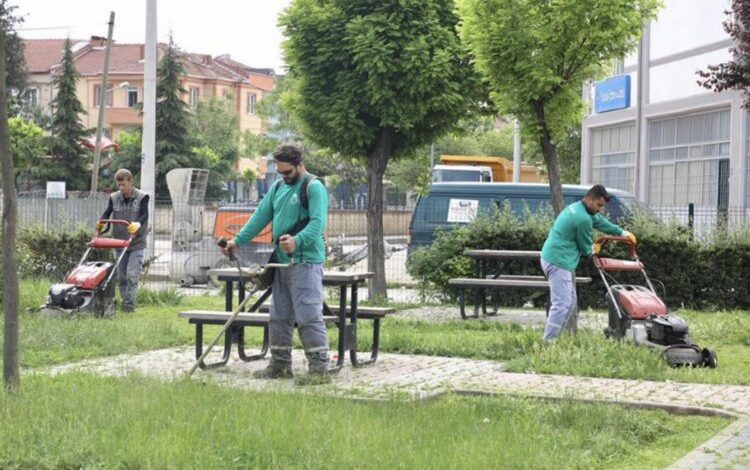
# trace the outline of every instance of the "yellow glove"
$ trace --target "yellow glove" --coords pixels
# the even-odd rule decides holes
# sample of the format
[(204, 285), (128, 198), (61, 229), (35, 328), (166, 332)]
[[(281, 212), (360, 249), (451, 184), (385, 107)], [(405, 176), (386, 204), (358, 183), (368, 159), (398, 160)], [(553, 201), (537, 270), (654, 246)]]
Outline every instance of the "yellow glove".
[(624, 230), (623, 236), (627, 237), (634, 245), (637, 244), (637, 240), (635, 235), (629, 232), (625, 231)]
[(105, 223), (101, 222), (97, 222), (96, 227), (96, 229), (98, 232), (102, 232), (104, 229), (106, 225)]
[(140, 229), (141, 225), (141, 224), (137, 222), (133, 222), (128, 225), (127, 229), (128, 231), (131, 235), (135, 235), (138, 230)]
[(593, 253), (597, 255), (600, 253), (601, 249), (601, 244), (597, 243), (593, 244)]

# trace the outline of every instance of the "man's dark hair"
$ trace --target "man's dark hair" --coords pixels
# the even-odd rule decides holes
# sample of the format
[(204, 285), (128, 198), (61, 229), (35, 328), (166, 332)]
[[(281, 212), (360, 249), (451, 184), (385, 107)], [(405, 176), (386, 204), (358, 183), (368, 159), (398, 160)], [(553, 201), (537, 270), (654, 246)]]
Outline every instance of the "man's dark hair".
[(591, 187), (588, 191), (585, 196), (593, 199), (597, 199), (604, 198), (608, 203), (611, 197), (607, 192), (605, 186), (598, 184)]
[(302, 152), (299, 148), (293, 145), (287, 144), (283, 144), (274, 149), (273, 156), (276, 161), (281, 162), (288, 163), (295, 166), (299, 165), (303, 160)]

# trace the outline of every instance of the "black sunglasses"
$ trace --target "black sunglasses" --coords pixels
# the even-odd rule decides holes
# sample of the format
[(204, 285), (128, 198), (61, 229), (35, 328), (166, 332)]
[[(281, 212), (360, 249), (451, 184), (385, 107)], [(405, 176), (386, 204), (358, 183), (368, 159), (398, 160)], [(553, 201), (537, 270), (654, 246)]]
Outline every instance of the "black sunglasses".
[(294, 167), (286, 171), (278, 171), (279, 174), (283, 176), (290, 176), (297, 167), (297, 165), (294, 166)]

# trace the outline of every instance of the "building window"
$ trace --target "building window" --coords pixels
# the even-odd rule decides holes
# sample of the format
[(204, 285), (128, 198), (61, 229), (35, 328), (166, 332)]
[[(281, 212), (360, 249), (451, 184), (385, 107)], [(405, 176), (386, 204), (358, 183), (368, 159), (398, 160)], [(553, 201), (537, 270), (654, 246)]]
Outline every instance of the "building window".
[(591, 132), (591, 179), (592, 183), (602, 184), (609, 188), (614, 188), (627, 191), (634, 192), (634, 176), (636, 141), (635, 122), (594, 129)]
[[(94, 107), (98, 107), (100, 102), (101, 85), (94, 85)], [(113, 107), (113, 89), (109, 88), (107, 91), (105, 97), (105, 106), (109, 107)]]
[(255, 113), (256, 101), (256, 94), (252, 93), (248, 93), (247, 95), (246, 102), (246, 114), (250, 115), (254, 115)]
[(38, 90), (35, 88), (29, 88), (24, 91), (23, 100), (24, 104), (28, 107), (33, 107), (37, 106), (38, 102)]
[(135, 87), (129, 87), (128, 90), (128, 107), (132, 107), (131, 108), (135, 107), (138, 103), (138, 89)]
[(728, 190), (727, 173), (720, 170), (721, 165), (726, 165), (730, 156), (730, 110), (724, 110), (696, 113), (670, 118), (650, 121), (648, 126), (649, 200), (650, 205), (660, 207), (678, 206), (683, 207), (691, 203), (697, 206), (717, 206), (719, 202), (719, 193)]
[(200, 89), (197, 87), (190, 87), (189, 89), (190, 97), (189, 102), (190, 106), (194, 108), (197, 106), (199, 99), (200, 93)]

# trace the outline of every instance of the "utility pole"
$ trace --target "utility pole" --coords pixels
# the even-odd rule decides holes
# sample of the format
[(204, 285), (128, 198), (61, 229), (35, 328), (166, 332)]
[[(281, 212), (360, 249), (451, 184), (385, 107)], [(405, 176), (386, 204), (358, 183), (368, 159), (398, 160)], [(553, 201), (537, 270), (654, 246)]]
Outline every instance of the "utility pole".
[(99, 104), (99, 111), (97, 128), (96, 132), (90, 193), (93, 197), (98, 189), (98, 177), (100, 164), (101, 144), (101, 135), (104, 122), (105, 106), (107, 91), (107, 85), (111, 47), (114, 23), (115, 12), (111, 10), (108, 26), (108, 32), (102, 81), (100, 89)]
[(520, 124), (518, 119), (514, 119), (514, 133), (513, 135), (514, 139), (513, 162), (513, 182), (518, 184), (521, 180), (521, 135)]
[[(155, 149), (156, 115), (156, 88), (157, 52), (157, 5), (156, 0), (147, 0), (145, 53), (144, 58), (144, 87), (141, 174), (141, 188), (149, 197), (149, 214), (150, 222), (154, 222), (155, 181)], [(147, 244), (149, 252), (153, 254), (154, 250), (154, 232), (153, 223), (149, 223), (150, 229), (147, 236)]]

